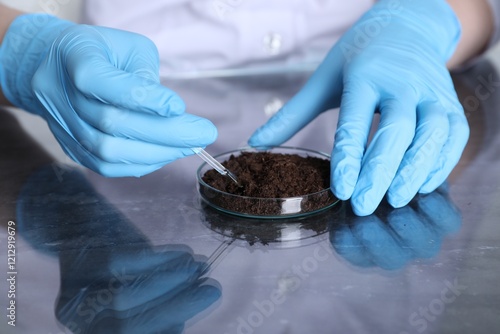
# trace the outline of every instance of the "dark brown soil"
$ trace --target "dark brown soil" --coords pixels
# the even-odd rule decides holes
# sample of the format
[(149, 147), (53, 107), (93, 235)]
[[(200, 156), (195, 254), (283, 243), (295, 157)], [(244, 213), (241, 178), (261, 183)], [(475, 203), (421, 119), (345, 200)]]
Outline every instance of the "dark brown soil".
[[(236, 175), (241, 186), (236, 185), (230, 178), (221, 175), (214, 170), (207, 171), (203, 177), (203, 181), (214, 188), (230, 194), (254, 198), (269, 198), (274, 199), (296, 197), (319, 192), (330, 187), (330, 164), (329, 160), (312, 157), (305, 157), (293, 154), (286, 154), (263, 152), (244, 152), (238, 156), (231, 155), (229, 159), (222, 164)], [(205, 188), (204, 196), (210, 198), (211, 203), (223, 208), (241, 213), (257, 215), (280, 215), (282, 211), (281, 206), (281, 200), (271, 201), (256, 201), (243, 198), (226, 197), (215, 193), (209, 194)], [(336, 200), (329, 190), (322, 196), (315, 197), (314, 201), (303, 199), (301, 205), (303, 213), (313, 211), (326, 206)]]

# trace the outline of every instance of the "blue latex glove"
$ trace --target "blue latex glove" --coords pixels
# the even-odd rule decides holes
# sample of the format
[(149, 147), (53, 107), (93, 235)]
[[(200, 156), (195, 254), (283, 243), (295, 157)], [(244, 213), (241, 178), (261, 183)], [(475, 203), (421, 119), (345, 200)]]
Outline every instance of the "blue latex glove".
[(0, 76), (2, 88), (6, 98), (16, 106), (44, 117), (52, 131), (66, 153), (74, 160), (105, 176), (141, 176), (151, 172), (174, 160), (192, 154), (191, 147), (203, 147), (213, 142), (218, 134), (212, 122), (186, 113), (184, 102), (172, 91), (162, 86), (159, 79), (159, 61), (157, 49), (149, 39), (137, 34), (107, 28), (73, 24), (48, 15), (34, 14), (20, 16), (11, 24), (0, 49)]
[[(286, 141), (323, 111), (341, 106), (332, 157), (331, 187), (335, 195), (342, 200), (351, 199), (354, 212), (358, 215), (367, 215), (373, 212), (387, 192), (390, 205), (397, 207), (405, 206), (417, 192), (430, 193), (444, 181), (457, 163), (468, 139), (469, 128), (446, 65), (457, 45), (461, 31), (456, 15), (444, 0), (415, 1), (409, 0), (381, 0), (354, 25), (333, 48), (300, 92), (295, 96), (271, 119), (250, 138), (249, 144), (253, 146), (276, 146)], [(381, 116), (377, 131), (369, 145), (367, 143), (374, 113), (378, 110)]]

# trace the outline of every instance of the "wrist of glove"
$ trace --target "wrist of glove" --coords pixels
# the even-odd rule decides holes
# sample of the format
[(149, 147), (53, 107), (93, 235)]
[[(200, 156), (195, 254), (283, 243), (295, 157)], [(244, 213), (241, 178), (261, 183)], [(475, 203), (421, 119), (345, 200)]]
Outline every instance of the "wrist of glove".
[[(445, 0), (428, 0), (424, 1), (408, 0), (381, 0), (376, 3), (371, 10), (364, 15), (350, 32), (346, 34), (345, 38), (369, 44), (371, 39), (385, 36), (392, 38), (394, 47), (400, 42), (399, 37), (419, 46), (424, 46), (427, 52), (435, 54), (444, 64), (451, 57), (456, 48), (461, 36), (461, 25), (455, 13)], [(410, 36), (414, 37), (418, 36), (421, 38), (408, 40)], [(389, 30), (391, 34), (384, 34), (385, 30)]]
[[(0, 83), (6, 98), (15, 106), (36, 114), (42, 115), (42, 111), (33, 92), (31, 85), (32, 79), (41, 62), (47, 54), (49, 49), (56, 38), (66, 29), (75, 24), (47, 14), (27, 14), (22, 15), (15, 19), (9, 28), (0, 47)], [(52, 84), (47, 81), (47, 85)]]

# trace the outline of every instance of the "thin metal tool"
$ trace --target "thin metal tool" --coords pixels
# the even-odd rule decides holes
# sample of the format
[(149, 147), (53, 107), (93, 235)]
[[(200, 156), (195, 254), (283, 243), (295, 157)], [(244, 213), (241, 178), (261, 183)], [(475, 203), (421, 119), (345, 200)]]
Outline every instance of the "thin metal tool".
[(235, 238), (234, 238), (230, 240), (225, 240), (222, 244), (218, 246), (212, 254), (207, 260), (204, 266), (199, 275), (200, 277), (207, 274), (214, 268), (215, 268), (218, 263), (217, 260), (222, 260), (223, 256), (221, 256), (227, 254), (227, 250), (228, 250), (230, 245), (235, 241)]
[(202, 148), (192, 148), (193, 152), (194, 152), (212, 167), (218, 172), (222, 175), (227, 176), (233, 180), (238, 186), (241, 186), (236, 176), (219, 162)]

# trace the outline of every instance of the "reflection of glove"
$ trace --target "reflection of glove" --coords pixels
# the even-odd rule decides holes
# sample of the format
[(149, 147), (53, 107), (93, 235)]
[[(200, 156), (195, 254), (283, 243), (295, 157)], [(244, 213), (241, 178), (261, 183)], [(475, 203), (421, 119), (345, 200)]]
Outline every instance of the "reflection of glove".
[(331, 230), (330, 239), (336, 252), (353, 264), (362, 267), (368, 267), (377, 266), (387, 270), (399, 269), (412, 260), (418, 258), (430, 258), (436, 255), (440, 249), (443, 238), (447, 235), (458, 230), (461, 224), (461, 215), (445, 194), (441, 193), (441, 189), (430, 194), (417, 196), (408, 206), (398, 209), (391, 209), (388, 205), (383, 203), (375, 213), (366, 217), (358, 217), (351, 215), (348, 219), (348, 224), (343, 225), (336, 229)]
[[(344, 200), (352, 197), (353, 211), (359, 215), (367, 215), (373, 212), (387, 191), (389, 203), (397, 208), (407, 204), (417, 192), (428, 193), (437, 188), (446, 178), (458, 161), (468, 138), (468, 126), (445, 64), (454, 51), (460, 35), (460, 27), (457, 18), (444, 0), (426, 1), (399, 1), (381, 0), (351, 29), (338, 42), (302, 90), (274, 117), (248, 140), (251, 146), (272, 146), (280, 144), (288, 139), (323, 111), (340, 106), (339, 121), (332, 156), (332, 190), (337, 197)], [(375, 109), (381, 112), (380, 124), (371, 144), (366, 146), (373, 116)]]
[(37, 171), (26, 182), (17, 201), (17, 218), (19, 231), (33, 248), (46, 251), (59, 257), (61, 276), (60, 291), (56, 306), (56, 315), (59, 321), (74, 333), (181, 333), (185, 322), (212, 305), (221, 296), (221, 289), (217, 282), (204, 276), (208, 263), (193, 254), (192, 249), (185, 245), (151, 246), (149, 241), (114, 207), (94, 190), (78, 170), (66, 170), (61, 174), (55, 174), (52, 164)]
[(43, 116), (66, 153), (76, 161), (106, 176), (140, 176), (151, 172), (176, 159), (192, 154), (190, 147), (206, 146), (215, 140), (216, 130), (210, 121), (185, 113), (185, 104), (176, 94), (159, 83), (159, 62), (156, 48), (151, 41), (140, 35), (112, 29), (73, 24), (47, 15), (25, 15), (16, 19), (11, 25), (0, 50), (0, 72), (1, 84), (6, 96), (14, 105)]
[[(111, 249), (94, 249), (64, 252), (61, 256), (61, 289), (56, 308), (56, 315), (59, 321), (75, 333), (182, 333), (185, 322), (210, 306), (221, 296), (220, 287), (198, 276), (205, 264), (194, 260), (190, 252), (183, 250), (170, 250), (170, 246), (152, 251), (141, 245), (127, 245), (123, 247), (115, 246)], [(95, 259), (106, 257), (108, 262), (104, 268)]]

